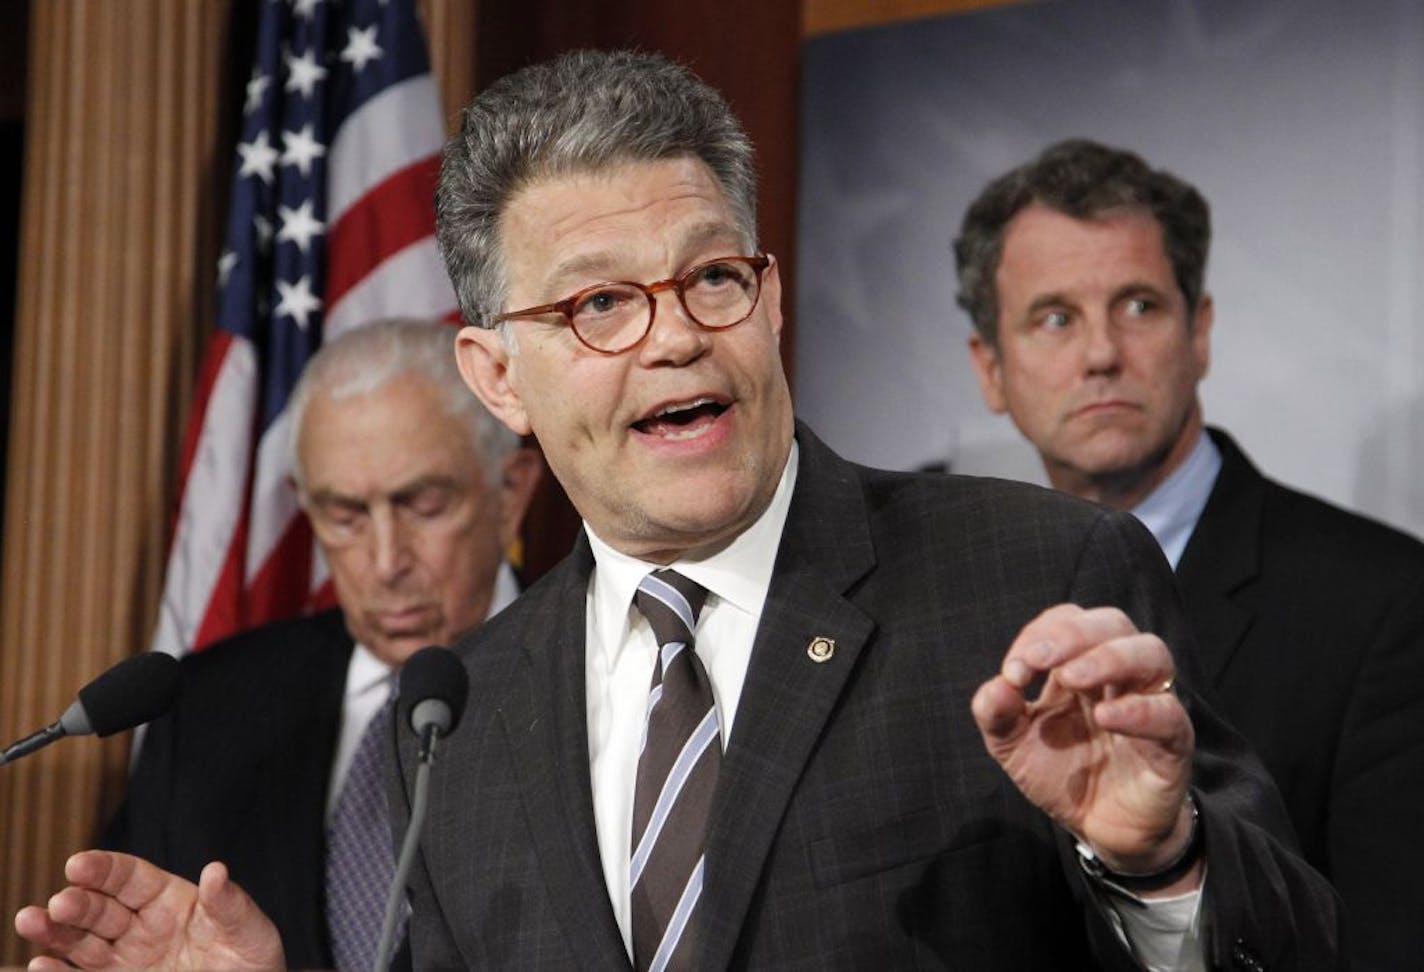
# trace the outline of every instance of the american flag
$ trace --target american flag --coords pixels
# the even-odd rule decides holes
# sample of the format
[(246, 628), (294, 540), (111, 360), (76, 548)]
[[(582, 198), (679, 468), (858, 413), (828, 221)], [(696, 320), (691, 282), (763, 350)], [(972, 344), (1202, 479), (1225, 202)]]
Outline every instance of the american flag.
[(329, 595), (325, 569), (289, 482), (288, 397), (306, 362), (324, 340), (370, 320), (397, 314), (455, 319), (456, 301), (435, 247), (433, 193), (444, 136), (443, 121), (413, 0), (268, 0), (260, 4), (260, 25), (234, 166), (226, 244), (219, 263), (219, 305), (215, 331), (206, 347), (182, 455), (180, 499), (153, 648), (175, 654), (195, 650), (245, 627), (308, 610)]

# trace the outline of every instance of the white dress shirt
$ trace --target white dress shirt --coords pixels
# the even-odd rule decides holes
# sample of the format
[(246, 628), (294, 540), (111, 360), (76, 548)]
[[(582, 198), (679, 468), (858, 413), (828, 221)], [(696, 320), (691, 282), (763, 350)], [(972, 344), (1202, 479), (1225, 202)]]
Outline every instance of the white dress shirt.
[[(364, 645), (357, 643), (353, 648), (347, 671), (342, 706), (341, 726), (328, 785), (326, 811), (328, 823), (335, 811), (337, 801), (356, 750), (369, 722), (387, 699), (394, 680), (395, 668), (377, 658)], [(506, 563), (500, 563), (486, 620), (511, 603), (519, 595), (519, 586), (511, 567)]]

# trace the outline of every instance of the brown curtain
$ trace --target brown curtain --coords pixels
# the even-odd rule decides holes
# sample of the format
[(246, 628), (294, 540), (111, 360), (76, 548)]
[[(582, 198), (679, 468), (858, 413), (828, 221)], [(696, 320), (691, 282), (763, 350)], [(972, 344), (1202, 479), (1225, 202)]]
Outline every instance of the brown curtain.
[[(214, 203), (224, 161), (213, 158), (228, 2), (177, 0), (43, 0), (31, 7), (25, 160), (0, 617), (0, 732), (7, 741), (56, 719), (85, 680), (143, 645), (152, 622), (161, 579), (171, 475), (193, 368), (196, 337), (212, 297)], [(91, 843), (97, 819), (123, 785), (127, 739), (69, 741), (0, 770), (0, 911), (5, 919), (4, 963), (17, 963), (28, 951), (14, 936), (9, 916), (23, 903), (42, 901), (58, 887), (66, 854)]]

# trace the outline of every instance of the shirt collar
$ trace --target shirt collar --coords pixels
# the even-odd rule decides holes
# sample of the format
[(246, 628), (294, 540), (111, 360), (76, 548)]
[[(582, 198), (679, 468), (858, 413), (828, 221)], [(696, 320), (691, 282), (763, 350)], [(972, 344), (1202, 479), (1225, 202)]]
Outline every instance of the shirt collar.
[(1208, 500), (1222, 463), (1220, 452), (1209, 435), (1202, 431), (1185, 461), (1131, 511), (1153, 534), (1174, 570)]
[(485, 620), (489, 619), (513, 602), (518, 596), (520, 592), (518, 581), (511, 567), (507, 561), (502, 561), (498, 568), (490, 605)]
[[(667, 565), (707, 588), (711, 597), (724, 601), (755, 617), (760, 614), (769, 586), (797, 475), (799, 452), (797, 443), (793, 440), (786, 464), (770, 503), (754, 523), (721, 549), (701, 559), (681, 559)], [(607, 545), (585, 521), (584, 526), (595, 561), (590, 599), (598, 645), (606, 654), (607, 663), (615, 662), (628, 633), (629, 613), (637, 586), (646, 574), (662, 567), (624, 554)]]
[(375, 691), (380, 686), (389, 686), (395, 671), (393, 667), (380, 660), (363, 644), (357, 643), (354, 647), (348, 670), (345, 693), (346, 699), (356, 698)]

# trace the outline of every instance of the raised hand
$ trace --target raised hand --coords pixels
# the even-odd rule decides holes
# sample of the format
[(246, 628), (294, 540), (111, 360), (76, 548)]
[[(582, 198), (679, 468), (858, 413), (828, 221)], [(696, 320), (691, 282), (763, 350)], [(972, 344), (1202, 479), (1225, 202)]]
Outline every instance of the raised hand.
[[(1171, 687), (1176, 672), (1169, 650), (1157, 636), (1139, 632), (1125, 614), (1114, 608), (1087, 609), (1068, 604), (1052, 607), (1024, 627), (1007, 652), (1000, 673), (979, 687), (971, 707), (988, 750), (1031, 801), (1079, 839), (1087, 842), (1110, 869), (1127, 873), (1151, 873), (1167, 865), (1183, 851), (1190, 839), (1191, 813), (1186, 801), (1194, 742), (1191, 720)], [(1031, 699), (1031, 687), (1041, 682), (1041, 691)], [(1188, 887), (1200, 879), (1193, 872)]]
[(30, 962), (30, 970), (56, 970), (75, 966), (86, 969), (279, 969), (285, 966), (280, 939), (274, 926), (242, 889), (230, 880), (224, 865), (214, 862), (206, 866), (197, 885), (133, 856), (104, 851), (83, 851), (66, 862), (65, 875), (70, 884), (50, 898), (46, 907), (28, 906), (16, 914), (15, 925), (20, 935), (49, 953)]

